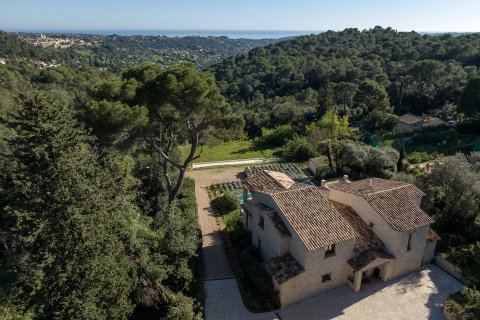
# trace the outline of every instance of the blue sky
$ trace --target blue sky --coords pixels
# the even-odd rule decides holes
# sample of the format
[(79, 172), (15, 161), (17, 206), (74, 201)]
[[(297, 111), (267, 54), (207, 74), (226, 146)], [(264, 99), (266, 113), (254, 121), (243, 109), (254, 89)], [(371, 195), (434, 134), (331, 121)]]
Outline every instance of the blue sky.
[(7, 30), (30, 29), (66, 29), (98, 29), (119, 30), (134, 29), (235, 30), (341, 30), (348, 27), (355, 27), (365, 29), (379, 25), (385, 27), (390, 26), (401, 31), (480, 31), (480, 0), (347, 0), (176, 0), (2, 0), (0, 7), (0, 29)]

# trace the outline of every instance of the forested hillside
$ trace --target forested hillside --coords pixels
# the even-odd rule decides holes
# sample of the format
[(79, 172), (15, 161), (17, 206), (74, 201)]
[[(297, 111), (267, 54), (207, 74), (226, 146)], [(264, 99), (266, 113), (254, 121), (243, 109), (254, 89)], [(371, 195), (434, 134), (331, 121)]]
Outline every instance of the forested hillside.
[[(19, 34), (0, 32), (0, 58), (29, 58), (46, 62), (62, 63), (72, 66), (90, 66), (100, 68), (105, 68), (111, 71), (120, 71), (125, 68), (139, 63), (151, 63), (168, 66), (184, 61), (188, 61), (202, 67), (218, 62), (229, 56), (233, 56), (259, 46), (264, 46), (278, 41), (271, 39), (256, 40), (250, 39), (231, 39), (227, 37), (201, 37), (197, 36), (177, 37), (155, 36), (126, 36), (114, 35), (108, 36), (75, 34), (47, 34), (42, 37), (38, 34), (24, 33)], [(34, 42), (36, 46), (29, 44)]]
[(310, 117), (324, 103), (330, 104), (340, 112), (358, 118), (365, 114), (364, 99), (357, 94), (362, 88), (362, 81), (367, 80), (377, 82), (363, 85), (363, 92), (386, 88), (393, 113), (401, 114), (407, 112), (420, 114), (432, 109), (442, 108), (450, 103), (455, 104), (468, 80), (477, 76), (480, 65), (480, 34), (463, 35), (455, 37), (449, 34), (439, 35), (421, 35), (415, 32), (397, 32), (390, 28), (377, 27), (370, 30), (347, 29), (341, 32), (330, 31), (322, 34), (305, 36), (260, 48), (256, 48), (247, 53), (228, 58), (211, 68), (224, 94), (233, 102), (237, 102), (237, 109), (243, 112), (247, 120), (247, 129), (251, 135), (258, 134), (261, 127), (285, 124), (292, 119)]

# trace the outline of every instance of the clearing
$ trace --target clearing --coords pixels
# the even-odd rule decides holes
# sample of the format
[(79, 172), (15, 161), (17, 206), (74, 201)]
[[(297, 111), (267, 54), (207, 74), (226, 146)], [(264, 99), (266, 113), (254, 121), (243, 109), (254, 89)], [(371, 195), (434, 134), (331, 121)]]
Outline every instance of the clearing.
[[(259, 145), (251, 140), (246, 140), (242, 141), (235, 141), (225, 142), (212, 146), (205, 145), (201, 157), (193, 162), (206, 162), (243, 159), (256, 158), (274, 158), (278, 157), (281, 148), (276, 148), (264, 145)], [(190, 145), (183, 145), (179, 147), (184, 160), (190, 151)]]

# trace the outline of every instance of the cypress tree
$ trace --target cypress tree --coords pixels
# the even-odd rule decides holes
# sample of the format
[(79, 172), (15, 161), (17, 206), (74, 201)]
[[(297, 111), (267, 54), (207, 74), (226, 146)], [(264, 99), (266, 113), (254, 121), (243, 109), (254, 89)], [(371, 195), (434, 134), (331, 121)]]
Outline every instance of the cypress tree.
[(98, 162), (91, 146), (92, 138), (79, 127), (72, 115), (72, 110), (53, 97), (43, 93), (33, 92), (23, 95), (18, 102), (19, 112), (7, 120), (6, 125), (13, 133), (13, 138), (7, 141), (11, 152), (9, 159), (12, 168), (2, 181), (5, 199), (0, 213), (6, 221), (13, 221), (4, 232), (8, 233), (7, 247), (13, 258), (12, 262), (17, 272), (15, 300), (23, 302), (26, 309), (34, 311), (38, 318), (53, 319), (126, 319), (134, 309), (130, 297), (137, 283), (132, 276), (133, 264), (127, 255), (116, 225), (116, 204), (109, 193), (106, 176)]

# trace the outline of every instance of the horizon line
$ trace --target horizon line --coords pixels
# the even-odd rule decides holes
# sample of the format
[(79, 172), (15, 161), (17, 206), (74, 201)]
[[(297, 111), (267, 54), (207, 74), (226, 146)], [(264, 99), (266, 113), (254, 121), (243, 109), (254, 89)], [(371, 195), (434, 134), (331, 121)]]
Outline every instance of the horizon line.
[[(102, 31), (182, 31), (186, 32), (190, 31), (209, 32), (324, 32), (329, 31), (340, 32), (348, 29), (369, 30), (376, 27), (363, 28), (355, 27), (348, 27), (341, 29), (202, 29), (180, 28), (0, 28), (0, 29), (8, 32), (29, 31)], [(410, 32), (414, 31), (417, 32), (456, 33), (479, 33), (480, 31), (464, 30), (417, 30), (413, 29), (409, 30), (402, 30), (391, 27), (387, 27), (379, 26), (385, 29), (390, 28), (399, 32)]]

